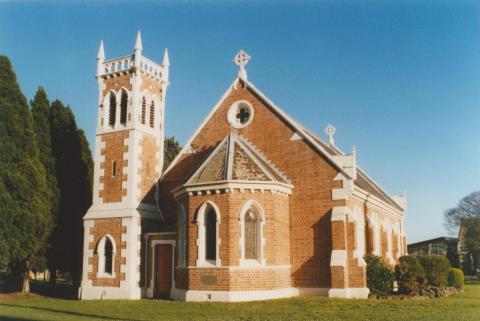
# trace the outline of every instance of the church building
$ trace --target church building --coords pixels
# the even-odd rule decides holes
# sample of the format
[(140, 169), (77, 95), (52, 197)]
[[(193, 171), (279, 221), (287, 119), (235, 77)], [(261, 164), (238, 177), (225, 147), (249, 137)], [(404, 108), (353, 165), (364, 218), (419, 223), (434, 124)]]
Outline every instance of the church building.
[(250, 301), (308, 295), (348, 298), (366, 298), (368, 293), (364, 255), (370, 253), (382, 256), (386, 264), (393, 266), (407, 251), (404, 224), (406, 209), (406, 196), (391, 196), (357, 165), (355, 148), (346, 153), (336, 146), (333, 137), (336, 129), (329, 124), (325, 129), (328, 139), (324, 141), (286, 113), (248, 80), (246, 66), (251, 57), (241, 50), (234, 58), (238, 73), (223, 95), (169, 166), (163, 171), (165, 102), (169, 81), (169, 57), (166, 49), (161, 65), (143, 56), (142, 40), (138, 32), (133, 54), (106, 61), (102, 42), (97, 56), (98, 114), (95, 140), (93, 204), (84, 218), (83, 278), (79, 294), (80, 299), (139, 299), (143, 297), (191, 301)]

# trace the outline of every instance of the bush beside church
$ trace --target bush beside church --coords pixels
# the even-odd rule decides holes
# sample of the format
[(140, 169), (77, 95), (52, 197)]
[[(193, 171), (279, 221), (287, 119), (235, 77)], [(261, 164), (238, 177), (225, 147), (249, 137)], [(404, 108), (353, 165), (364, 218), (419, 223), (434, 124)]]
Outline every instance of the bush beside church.
[(395, 267), (393, 272), (384, 262), (381, 257), (373, 255), (368, 255), (364, 257), (367, 264), (367, 283), (372, 297), (382, 298), (386, 297), (399, 298), (422, 296), (427, 297), (435, 297), (448, 296), (463, 291), (464, 281), (463, 271), (455, 268), (451, 268), (448, 259), (440, 255), (428, 255), (419, 257), (411, 256), (403, 256), (399, 258), (399, 262)]

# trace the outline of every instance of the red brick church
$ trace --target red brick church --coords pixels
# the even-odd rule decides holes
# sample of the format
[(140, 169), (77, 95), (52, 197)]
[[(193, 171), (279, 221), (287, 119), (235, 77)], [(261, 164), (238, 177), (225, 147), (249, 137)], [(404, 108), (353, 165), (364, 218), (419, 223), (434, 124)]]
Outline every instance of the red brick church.
[(97, 56), (98, 104), (98, 117), (95, 141), (94, 193), (92, 206), (84, 218), (84, 243), (83, 280), (79, 293), (80, 299), (138, 299), (142, 297), (159, 297), (190, 301), (236, 301), (259, 300), (306, 295), (319, 295), (348, 298), (364, 298), (368, 296), (364, 255), (370, 253), (382, 256), (387, 264), (393, 265), (406, 251), (406, 236), (403, 224), (406, 208), (405, 196), (390, 196), (357, 165), (355, 149), (346, 154), (333, 143), (334, 126), (327, 126), (328, 141), (322, 140), (286, 113), (248, 80), (245, 66), (251, 57), (241, 50), (234, 59), (240, 70), (227, 90), (167, 169), (163, 171), (165, 97), (169, 83), (169, 58), (166, 50), (161, 65), (143, 56), (141, 39), (138, 33), (133, 54), (106, 61), (102, 42)]

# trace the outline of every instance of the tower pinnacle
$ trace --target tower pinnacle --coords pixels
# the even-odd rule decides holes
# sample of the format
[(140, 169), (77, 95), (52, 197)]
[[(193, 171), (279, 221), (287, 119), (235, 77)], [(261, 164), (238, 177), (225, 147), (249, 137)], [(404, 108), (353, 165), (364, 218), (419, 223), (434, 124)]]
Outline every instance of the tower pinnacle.
[(164, 54), (163, 60), (162, 64), (165, 66), (169, 66), (170, 65), (169, 58), (168, 49), (165, 49)]
[(100, 60), (104, 60), (105, 58), (104, 46), (103, 41), (100, 41), (99, 50), (98, 49), (97, 59)]
[(143, 48), (142, 46), (141, 33), (139, 30), (137, 33), (135, 44), (134, 50), (136, 51), (139, 50), (141, 51)]

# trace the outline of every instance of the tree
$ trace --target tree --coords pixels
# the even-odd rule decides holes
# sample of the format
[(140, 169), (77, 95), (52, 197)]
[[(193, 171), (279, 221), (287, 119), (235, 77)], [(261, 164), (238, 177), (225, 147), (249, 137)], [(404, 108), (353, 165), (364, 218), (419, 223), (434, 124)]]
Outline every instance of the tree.
[(456, 234), (464, 220), (480, 220), (480, 191), (474, 192), (467, 196), (461, 199), (456, 207), (446, 210), (444, 214), (445, 220), (445, 225), (449, 231)]
[(80, 285), (83, 248), (83, 224), (82, 219), (91, 204), (92, 196), (92, 171), (93, 165), (90, 150), (83, 131), (77, 128), (74, 115), (69, 107), (65, 107), (61, 101), (57, 100), (51, 104), (50, 115), (52, 149), (55, 160), (56, 175), (60, 192), (60, 198), (57, 222), (51, 238), (51, 246), (48, 252), (48, 264), (51, 274), (51, 282), (55, 283), (55, 275), (57, 270), (67, 271), (71, 274), (74, 287)]
[(29, 292), (29, 272), (35, 257), (45, 249), (47, 238), (51, 231), (52, 223), (49, 199), (45, 197), (48, 193), (45, 170), (39, 158), (39, 152), (36, 142), (33, 127), (32, 114), (25, 97), (22, 93), (9, 59), (5, 56), (0, 56), (0, 265), (11, 272), (21, 272), (23, 281), (22, 292)]
[[(459, 241), (462, 248), (467, 252), (466, 254), (467, 260), (475, 261), (475, 257), (479, 261), (480, 251), (480, 191), (474, 192), (467, 196), (461, 199), (456, 207), (446, 210), (444, 214), (445, 221), (445, 225), (450, 232), (459, 235)], [(478, 265), (480, 262), (473, 262), (473, 264), (466, 264), (469, 265)], [(468, 267), (466, 272), (470, 272)]]
[[(39, 157), (45, 169), (48, 194), (46, 197), (50, 203), (50, 215), (54, 224), (55, 224), (57, 215), (59, 199), (59, 193), (55, 170), (55, 160), (52, 152), (51, 139), (50, 121), (49, 117), (50, 113), (50, 104), (45, 91), (42, 87), (39, 87), (33, 101), (30, 102), (33, 116), (33, 127), (36, 137), (36, 141), (39, 151)], [(40, 267), (45, 266), (45, 258), (38, 257), (39, 262), (33, 262), (38, 272)]]
[(164, 159), (163, 170), (165, 170), (170, 164), (177, 155), (180, 152), (181, 148), (178, 141), (176, 140), (174, 136), (170, 136), (172, 137), (167, 137), (164, 141)]

